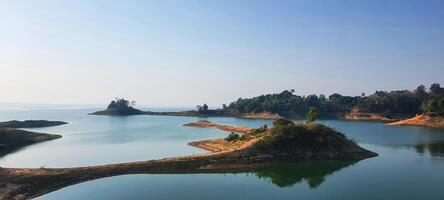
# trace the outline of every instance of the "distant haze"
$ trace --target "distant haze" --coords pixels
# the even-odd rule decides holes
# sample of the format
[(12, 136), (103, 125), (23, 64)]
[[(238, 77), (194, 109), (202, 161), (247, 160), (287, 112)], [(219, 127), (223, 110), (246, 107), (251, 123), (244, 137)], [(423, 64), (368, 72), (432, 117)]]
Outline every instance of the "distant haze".
[(44, 1), (0, 0), (0, 102), (20, 103), (95, 104), (105, 104), (115, 97), (123, 97), (137, 101), (138, 105), (169, 106), (192, 106), (204, 103), (215, 106), (233, 101), (240, 97), (250, 97), (268, 93), (276, 93), (286, 89), (294, 89), (298, 95), (340, 93), (346, 95), (370, 94), (377, 90), (412, 89), (421, 84), (428, 86), (434, 82), (444, 84), (444, 1), (436, 0), (348, 1), (244, 0), (205, 1), (201, 0), (114, 1)]

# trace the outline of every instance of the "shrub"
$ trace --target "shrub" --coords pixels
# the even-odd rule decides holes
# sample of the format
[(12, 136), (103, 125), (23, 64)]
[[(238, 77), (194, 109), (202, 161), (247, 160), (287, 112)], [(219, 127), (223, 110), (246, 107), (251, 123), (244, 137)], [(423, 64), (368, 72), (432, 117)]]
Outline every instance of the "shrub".
[(240, 138), (239, 134), (237, 134), (233, 132), (231, 132), (230, 135), (229, 135), (224, 139), (227, 141), (232, 141), (236, 140)]
[(248, 136), (244, 134), (245, 135), (241, 135), (239, 138), (239, 140), (244, 141), (246, 141), (250, 139), (250, 137), (248, 137)]
[(308, 113), (307, 112), (307, 117), (306, 121), (307, 123), (311, 123), (313, 122), (320, 117), (319, 110), (315, 107), (310, 107)]

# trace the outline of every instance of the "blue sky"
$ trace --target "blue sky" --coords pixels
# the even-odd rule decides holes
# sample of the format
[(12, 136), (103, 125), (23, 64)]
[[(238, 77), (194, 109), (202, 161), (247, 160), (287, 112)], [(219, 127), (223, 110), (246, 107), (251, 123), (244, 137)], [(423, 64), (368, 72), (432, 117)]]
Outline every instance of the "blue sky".
[(359, 95), (363, 92), (372, 94), (375, 90), (414, 89), (418, 84), (444, 83), (444, 1), (374, 0), (276, 1), (194, 0), (122, 1), (40, 1), (0, 0), (0, 82), (1, 102), (63, 103), (72, 104), (101, 104), (117, 96), (134, 99), (141, 105), (170, 106), (191, 106), (205, 102), (211, 105), (218, 105), (243, 97), (255, 96), (259, 94), (280, 92), (285, 89), (295, 89), (298, 94), (329, 94), (336, 92), (348, 95)]

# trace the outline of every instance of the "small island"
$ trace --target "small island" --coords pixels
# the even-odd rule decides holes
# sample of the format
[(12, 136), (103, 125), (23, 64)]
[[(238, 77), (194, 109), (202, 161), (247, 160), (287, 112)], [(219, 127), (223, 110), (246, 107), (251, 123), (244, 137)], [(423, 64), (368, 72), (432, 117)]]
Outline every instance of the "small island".
[(58, 121), (36, 120), (32, 120), (20, 121), (12, 120), (14, 121), (0, 122), (0, 157), (5, 155), (13, 151), (22, 147), (46, 141), (57, 139), (63, 137), (60, 135), (31, 132), (32, 131), (20, 130), (16, 128), (38, 128), (56, 126), (67, 124), (66, 122)]
[(115, 100), (111, 101), (106, 110), (96, 112), (89, 114), (92, 115), (101, 115), (120, 116), (139, 115), (144, 114), (144, 112), (133, 107), (135, 105), (135, 101), (129, 102), (131, 101), (126, 100), (123, 98), (116, 98)]
[[(357, 161), (379, 155), (362, 148), (352, 141), (346, 138), (343, 134), (323, 125), (314, 123), (296, 124), (284, 118), (274, 121), (272, 129), (265, 126), (242, 133), (242, 136), (232, 133), (226, 138), (214, 140), (196, 142), (215, 149), (205, 148), (213, 152), (205, 154), (146, 161), (75, 168), (36, 168), (32, 169), (16, 168), (0, 168), (0, 199), (30, 199), (70, 185), (101, 178), (129, 174), (179, 174), (202, 173), (219, 173), (254, 170), (264, 166), (280, 163), (307, 160), (336, 160)], [(223, 127), (227, 130), (237, 129), (226, 125), (219, 125), (209, 122), (192, 123), (200, 127), (207, 126), (213, 128)]]

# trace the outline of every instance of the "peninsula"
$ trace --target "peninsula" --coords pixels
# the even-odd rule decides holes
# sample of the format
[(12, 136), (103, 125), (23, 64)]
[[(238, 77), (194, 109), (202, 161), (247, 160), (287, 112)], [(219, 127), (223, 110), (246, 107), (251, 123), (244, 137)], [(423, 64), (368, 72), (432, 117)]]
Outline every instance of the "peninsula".
[[(235, 143), (242, 143), (241, 145), (221, 151), (216, 151), (205, 154), (156, 160), (108, 165), (74, 168), (34, 169), (0, 168), (0, 199), (30, 199), (67, 186), (83, 182), (106, 177), (128, 174), (174, 174), (197, 173), (221, 173), (236, 170), (245, 170), (275, 163), (288, 162), (304, 160), (344, 160), (357, 161), (376, 156), (377, 154), (362, 148), (339, 132), (320, 124), (295, 124), (287, 119), (275, 120), (273, 128), (262, 127), (249, 132), (247, 137), (225, 138), (225, 146)], [(218, 125), (208, 122), (209, 126), (216, 126), (230, 127), (225, 125)]]
[(13, 120), (15, 121), (0, 122), (0, 157), (5, 155), (15, 150), (25, 146), (60, 138), (63, 136), (59, 135), (42, 133), (38, 133), (25, 130), (20, 130), (16, 128), (38, 128), (56, 126), (67, 124), (66, 122), (57, 121), (37, 120), (33, 120), (19, 121)]

